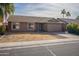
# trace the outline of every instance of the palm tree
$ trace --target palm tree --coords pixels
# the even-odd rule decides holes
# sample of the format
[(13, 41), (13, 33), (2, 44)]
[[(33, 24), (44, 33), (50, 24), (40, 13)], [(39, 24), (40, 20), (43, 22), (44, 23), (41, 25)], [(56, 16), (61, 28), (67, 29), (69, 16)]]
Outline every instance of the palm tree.
[(6, 28), (7, 22), (8, 24), (7, 19), (8, 19), (10, 15), (14, 13), (14, 5), (11, 3), (0, 3), (0, 9), (1, 11), (0, 12), (2, 12), (1, 16), (2, 16), (4, 28), (5, 26)]
[(5, 19), (6, 21), (6, 19), (9, 13), (10, 16), (14, 11), (14, 5), (11, 3), (0, 3), (0, 8), (2, 11), (3, 22)]
[(64, 8), (61, 12), (61, 13), (63, 16), (64, 19), (64, 15), (66, 14), (66, 12)]
[(71, 16), (70, 12), (67, 12), (66, 15), (67, 17)]

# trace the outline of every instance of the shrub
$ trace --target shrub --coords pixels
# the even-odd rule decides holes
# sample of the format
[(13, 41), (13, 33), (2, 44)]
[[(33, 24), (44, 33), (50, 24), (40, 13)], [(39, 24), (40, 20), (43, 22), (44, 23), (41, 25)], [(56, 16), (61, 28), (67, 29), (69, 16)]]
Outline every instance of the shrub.
[(76, 34), (79, 35), (79, 25), (76, 30)]
[(1, 25), (0, 28), (0, 35), (2, 35), (6, 32), (6, 28), (5, 30), (4, 26)]
[(69, 33), (78, 34), (79, 34), (79, 25), (74, 23), (71, 23), (67, 25), (67, 29)]

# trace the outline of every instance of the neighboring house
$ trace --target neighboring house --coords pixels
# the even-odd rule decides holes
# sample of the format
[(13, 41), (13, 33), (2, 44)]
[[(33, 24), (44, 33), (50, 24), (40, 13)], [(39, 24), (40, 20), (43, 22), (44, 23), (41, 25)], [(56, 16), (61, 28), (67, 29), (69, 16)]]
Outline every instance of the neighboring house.
[(73, 19), (61, 18), (56, 19), (59, 20), (65, 23), (66, 24), (71, 23), (75, 23), (79, 24), (79, 20), (77, 19)]
[(7, 25), (8, 31), (11, 31), (16, 32), (14, 31), (18, 32), (16, 31), (24, 32), (22, 31), (26, 32), (30, 31), (37, 32), (61, 32), (65, 31), (65, 23), (59, 20), (49, 17), (40, 17), (26, 16), (11, 16), (8, 20), (8, 27)]

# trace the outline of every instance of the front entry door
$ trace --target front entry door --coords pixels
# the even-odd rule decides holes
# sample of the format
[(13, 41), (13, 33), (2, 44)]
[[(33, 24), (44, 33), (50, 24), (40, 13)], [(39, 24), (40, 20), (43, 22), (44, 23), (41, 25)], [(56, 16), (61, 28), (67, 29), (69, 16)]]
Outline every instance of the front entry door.
[(38, 32), (43, 32), (44, 30), (43, 26), (44, 28), (44, 24), (43, 23), (39, 23), (38, 25), (37, 23), (37, 28), (36, 28)]

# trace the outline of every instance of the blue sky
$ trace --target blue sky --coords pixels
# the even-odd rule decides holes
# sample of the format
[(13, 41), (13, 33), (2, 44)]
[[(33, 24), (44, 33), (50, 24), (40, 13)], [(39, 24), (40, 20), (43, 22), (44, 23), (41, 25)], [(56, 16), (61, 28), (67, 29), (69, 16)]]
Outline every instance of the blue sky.
[(16, 3), (15, 6), (15, 15), (19, 15), (30, 16), (35, 16), (48, 17), (61, 18), (62, 17), (61, 12), (62, 9), (66, 9), (67, 12), (68, 10), (71, 14), (71, 17), (69, 18), (74, 18), (79, 15), (79, 4), (77, 3)]

